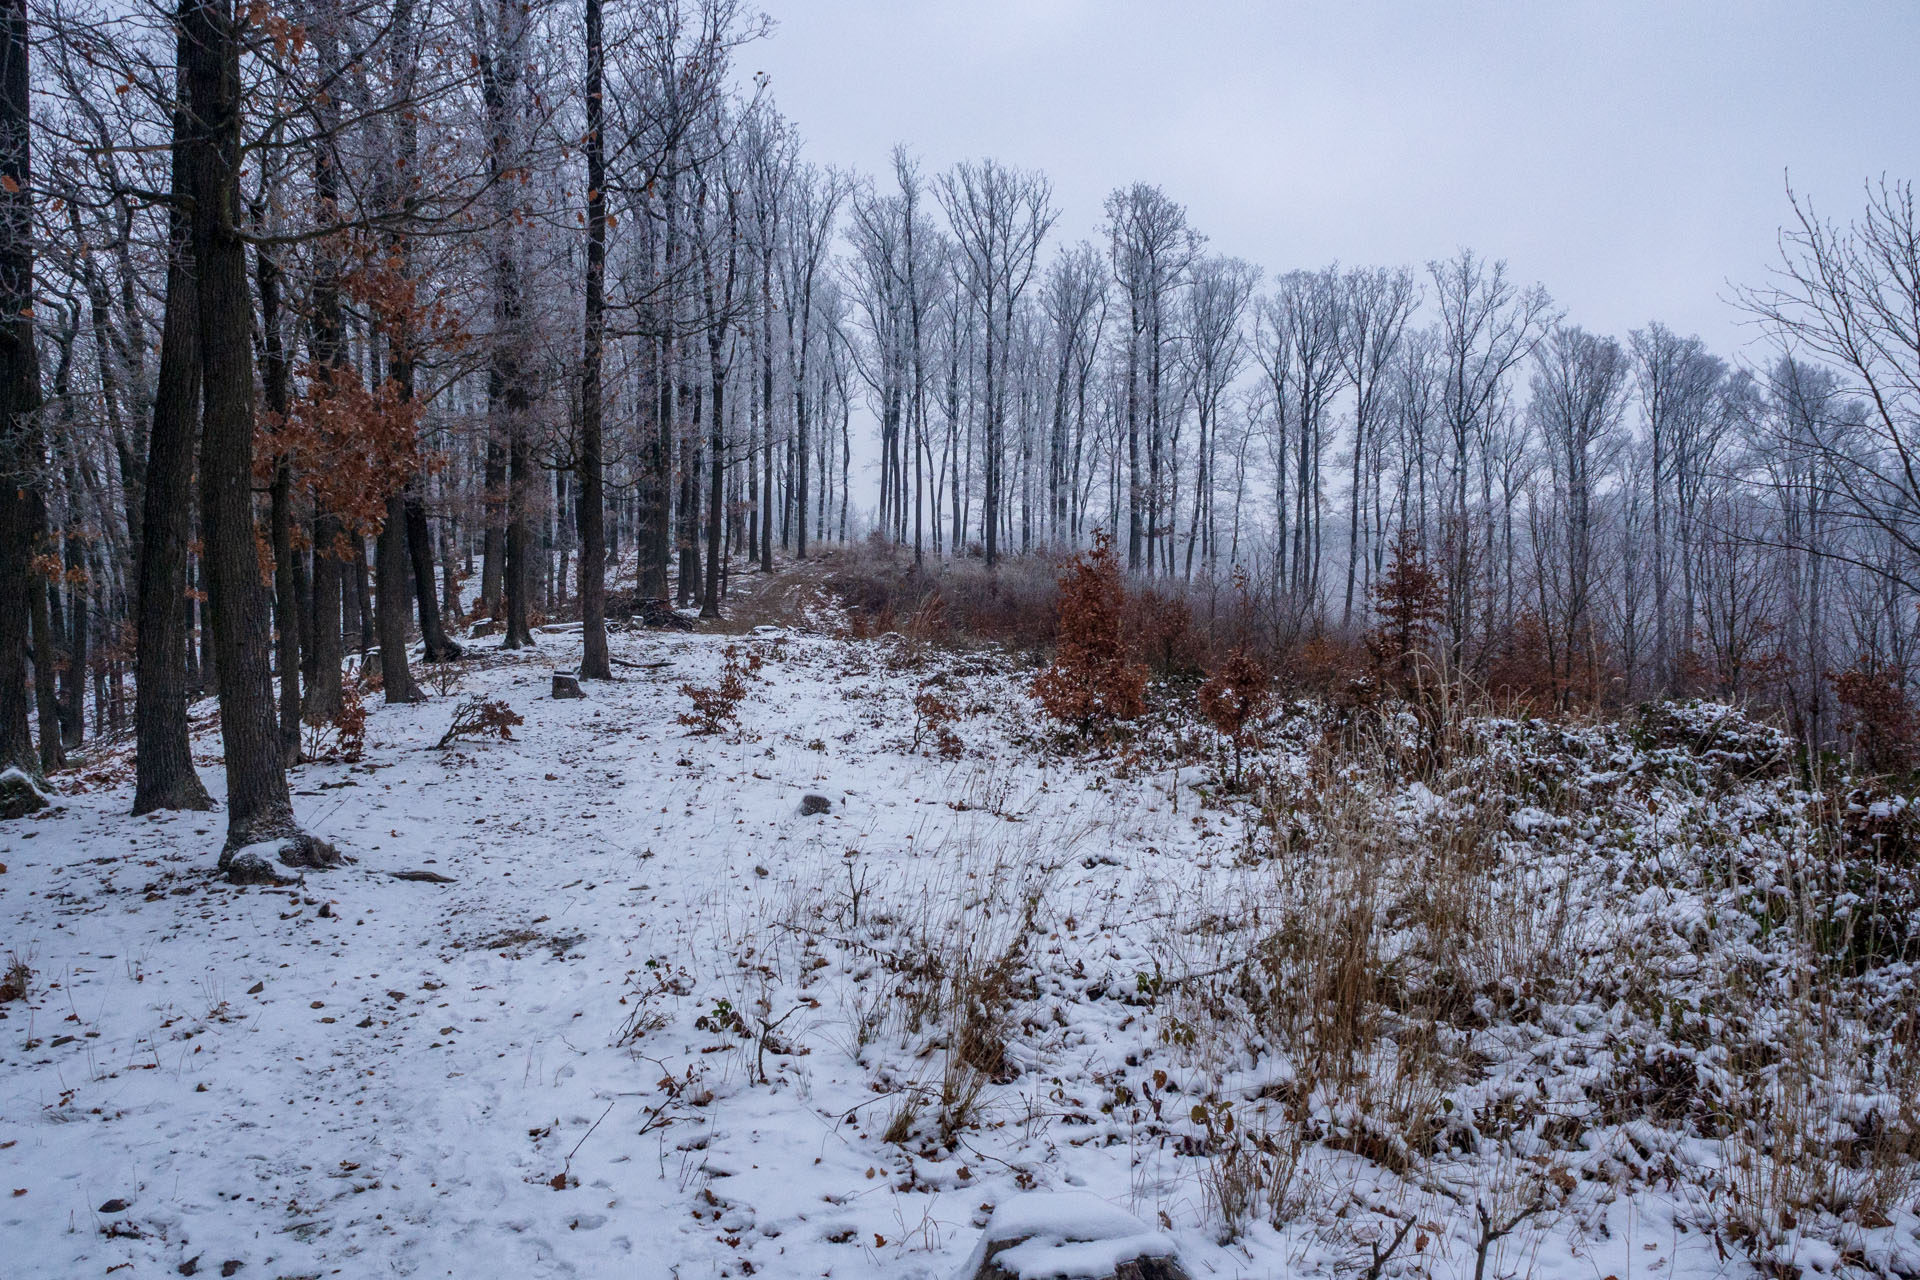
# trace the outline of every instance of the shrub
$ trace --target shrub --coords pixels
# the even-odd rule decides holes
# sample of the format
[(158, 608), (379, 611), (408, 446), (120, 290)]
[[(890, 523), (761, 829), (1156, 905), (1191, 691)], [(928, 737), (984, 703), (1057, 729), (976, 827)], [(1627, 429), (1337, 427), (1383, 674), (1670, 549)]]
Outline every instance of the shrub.
[(1510, 632), (1499, 641), (1492, 656), (1488, 678), (1489, 689), (1503, 696), (1520, 700), (1530, 705), (1552, 703), (1556, 698), (1557, 683), (1548, 654), (1546, 629), (1537, 611), (1523, 608), (1518, 615)]
[(1379, 621), (1366, 640), (1368, 652), (1379, 669), (1405, 691), (1414, 685), (1418, 677), (1417, 665), (1432, 643), (1434, 629), (1444, 616), (1444, 594), (1439, 578), (1425, 559), (1424, 552), (1411, 529), (1403, 529), (1392, 547), (1388, 567), (1372, 591)]
[(1198, 698), (1201, 711), (1219, 732), (1230, 740), (1234, 753), (1233, 786), (1237, 788), (1241, 780), (1243, 747), (1250, 740), (1252, 726), (1263, 716), (1271, 703), (1270, 676), (1265, 667), (1243, 649), (1236, 649), (1199, 689)]
[[(679, 715), (678, 722), (693, 727), (695, 734), (712, 734), (720, 732), (737, 719), (737, 710), (746, 693), (745, 677), (750, 667), (742, 663), (738, 646), (730, 645), (726, 648), (721, 677), (715, 686), (696, 686), (689, 683), (680, 685), (679, 692), (693, 701), (692, 709)], [(757, 654), (749, 660), (754, 670), (761, 664)]]
[(923, 737), (930, 737), (937, 752), (942, 758), (957, 759), (964, 753), (964, 743), (950, 727), (960, 714), (953, 703), (939, 696), (928, 682), (921, 687), (914, 700), (915, 716), (912, 750), (919, 751)]
[(1305, 689), (1327, 693), (1340, 693), (1366, 675), (1366, 652), (1363, 646), (1344, 637), (1321, 632), (1308, 637), (1289, 663), (1293, 683)]
[(354, 683), (345, 683), (341, 689), (339, 705), (333, 713), (323, 719), (309, 717), (304, 721), (306, 733), (303, 754), (308, 760), (356, 763), (362, 758), (365, 742), (367, 714), (360, 688)]
[(1195, 631), (1191, 608), (1184, 596), (1147, 589), (1134, 594), (1127, 603), (1127, 630), (1133, 641), (1134, 650), (1157, 675), (1164, 678), (1199, 674), (1205, 642)]
[(33, 975), (31, 968), (17, 953), (12, 953), (9, 958), (4, 974), (0, 976), (0, 1003), (7, 1003), (26, 999), (30, 993)]
[(1861, 767), (1874, 774), (1902, 774), (1912, 771), (1916, 762), (1916, 739), (1920, 739), (1920, 717), (1894, 669), (1864, 658), (1845, 671), (1831, 678), (1838, 701), (1844, 709), (1841, 726), (1851, 741)]
[(503, 740), (512, 740), (511, 727), (524, 724), (524, 719), (501, 700), (486, 700), (471, 696), (456, 707), (452, 722), (435, 747), (445, 748), (458, 739), (494, 735)]
[(1070, 560), (1059, 578), (1059, 639), (1054, 662), (1034, 682), (1033, 691), (1048, 715), (1085, 733), (1110, 727), (1114, 722), (1132, 719), (1143, 713), (1144, 668), (1129, 661), (1122, 627), (1127, 595), (1107, 532), (1097, 532), (1093, 549)]

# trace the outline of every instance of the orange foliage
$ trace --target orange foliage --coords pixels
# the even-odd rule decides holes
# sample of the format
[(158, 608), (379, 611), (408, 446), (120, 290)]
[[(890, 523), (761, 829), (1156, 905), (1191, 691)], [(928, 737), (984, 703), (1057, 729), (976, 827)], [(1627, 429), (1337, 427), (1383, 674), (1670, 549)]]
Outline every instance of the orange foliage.
[[(308, 360), (296, 370), (303, 388), (286, 415), (262, 414), (255, 479), (267, 484), (281, 456), (290, 460), (296, 480), (319, 508), (340, 518), (347, 533), (372, 537), (384, 524), (386, 503), (425, 463), (418, 447), (418, 424), (423, 407), (390, 377), (371, 387), (351, 366), (320, 366)], [(459, 335), (451, 313), (440, 303), (422, 303), (401, 259), (349, 245), (356, 259), (340, 277), (341, 296), (367, 310), (395, 360), (412, 361), (426, 341), (445, 346), (457, 345)], [(319, 548), (327, 554), (342, 554), (339, 548)]]
[(1845, 710), (1842, 727), (1852, 741), (1858, 760), (1867, 771), (1877, 774), (1909, 773), (1916, 764), (1916, 745), (1920, 740), (1920, 715), (1894, 669), (1864, 657), (1847, 670), (1830, 678), (1838, 700)]
[(1195, 632), (1191, 610), (1185, 598), (1177, 594), (1161, 592), (1148, 588), (1132, 596), (1128, 601), (1127, 626), (1136, 654), (1163, 677), (1198, 672), (1205, 641)]
[(1200, 709), (1217, 730), (1230, 739), (1234, 749), (1234, 786), (1239, 785), (1243, 747), (1251, 739), (1251, 726), (1257, 723), (1271, 704), (1271, 681), (1267, 668), (1243, 649), (1236, 649), (1199, 689), (1198, 698)]
[(1537, 612), (1530, 609), (1519, 614), (1511, 631), (1497, 647), (1489, 670), (1488, 688), (1496, 693), (1525, 700), (1530, 703), (1548, 704), (1554, 700), (1559, 685), (1548, 659), (1545, 628)]
[(1372, 591), (1380, 621), (1365, 639), (1369, 653), (1377, 667), (1383, 668), (1404, 687), (1412, 684), (1418, 659), (1430, 648), (1435, 628), (1444, 616), (1444, 594), (1439, 578), (1427, 562), (1422, 548), (1410, 529), (1403, 529), (1392, 547), (1387, 569)]
[(1122, 629), (1127, 599), (1121, 572), (1106, 531), (1096, 533), (1094, 549), (1069, 560), (1059, 579), (1059, 639), (1054, 663), (1036, 678), (1032, 690), (1048, 715), (1087, 733), (1139, 715), (1144, 711), (1145, 669), (1129, 660)]

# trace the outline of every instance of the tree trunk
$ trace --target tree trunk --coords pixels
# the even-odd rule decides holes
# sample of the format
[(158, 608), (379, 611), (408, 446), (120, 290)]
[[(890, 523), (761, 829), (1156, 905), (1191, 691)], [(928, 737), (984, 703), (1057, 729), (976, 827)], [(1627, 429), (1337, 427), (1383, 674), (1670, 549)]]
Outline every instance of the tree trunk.
[(602, 15), (601, 0), (585, 0), (586, 90), (587, 235), (583, 358), (580, 417), (581, 433), (578, 469), (579, 590), (584, 651), (578, 675), (584, 679), (612, 679), (605, 624), (605, 541), (603, 479), (603, 424), (604, 294), (606, 238)]
[[(33, 281), (28, 28), (25, 0), (6, 0), (0, 15), (0, 174), (5, 190), (0, 192), (0, 769), (13, 764), (34, 773), (39, 768), (29, 727), (26, 687), (30, 566), (33, 544), (43, 524), (38, 472), (41, 461), (38, 424), (41, 396), (33, 317)], [(37, 672), (42, 685), (49, 673)]]
[[(133, 816), (171, 808), (203, 811), (214, 807), (196, 771), (186, 732), (186, 609), (186, 544), (192, 537), (194, 470), (194, 417), (200, 413), (200, 296), (192, 265), (192, 229), (180, 204), (167, 210), (167, 311), (159, 329), (159, 367), (154, 394), (154, 420), (146, 438), (146, 488), (140, 497), (140, 579), (132, 693), (134, 733)], [(173, 191), (187, 194), (183, 163), (188, 123), (183, 106), (173, 112)], [(300, 650), (295, 639), (294, 679), (299, 680)], [(186, 58), (185, 33), (179, 36), (182, 66)]]
[(64, 758), (56, 685), (57, 649), (49, 602), (49, 583), (45, 574), (35, 570), (29, 577), (29, 601), (32, 629), (35, 698), (39, 733), (39, 764), (41, 772), (51, 774), (63, 766)]
[(181, 151), (191, 199), (193, 259), (197, 273), (203, 408), (200, 488), (202, 531), (228, 787), (228, 830), (220, 864), (226, 870), (236, 851), (262, 841), (291, 837), (313, 845), (296, 824), (281, 762), (268, 660), (270, 637), (254, 536), (251, 487), (254, 419), (252, 354), (245, 246), (238, 233), (241, 123), (238, 31), (232, 0), (190, 0), (184, 15), (185, 101), (192, 124)]
[(416, 473), (403, 494), (403, 515), (407, 550), (410, 560), (420, 628), (425, 648), (425, 662), (438, 663), (458, 659), (463, 651), (448, 637), (436, 588), (432, 541), (424, 506), (420, 496), (421, 477)]
[(391, 704), (424, 701), (424, 695), (410, 674), (407, 652), (409, 604), (415, 592), (408, 557), (404, 496), (396, 492), (386, 502), (386, 520), (376, 542), (376, 569), (378, 577), (376, 616), (385, 702)]
[(303, 719), (309, 723), (329, 721), (341, 707), (341, 669), (344, 658), (343, 627), (343, 590), (347, 587), (346, 558), (350, 553), (340, 520), (329, 512), (318, 512), (312, 525), (313, 670), (302, 708)]

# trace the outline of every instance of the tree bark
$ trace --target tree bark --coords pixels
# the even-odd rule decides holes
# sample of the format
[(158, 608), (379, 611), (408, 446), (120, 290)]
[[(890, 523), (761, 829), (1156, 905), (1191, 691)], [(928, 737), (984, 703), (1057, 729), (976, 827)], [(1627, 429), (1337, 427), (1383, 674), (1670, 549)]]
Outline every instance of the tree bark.
[(200, 485), (202, 532), (228, 788), (228, 829), (220, 865), (226, 870), (236, 851), (261, 841), (305, 837), (295, 822), (280, 754), (268, 660), (270, 637), (254, 535), (252, 501), (254, 390), (245, 245), (239, 234), (240, 118), (239, 35), (232, 0), (190, 0), (184, 12), (185, 98), (191, 125), (182, 150), (192, 208), (192, 245), (197, 277), (203, 411)]
[[(34, 339), (30, 121), (28, 27), (25, 0), (6, 0), (0, 12), (0, 174), (5, 190), (0, 192), (0, 767), (17, 766), (34, 773), (39, 768), (29, 727), (26, 666), (30, 604), (30, 567), (34, 541), (43, 525), (38, 417), (41, 404), (40, 373)], [(36, 672), (37, 683), (45, 685), (49, 672)]]
[(583, 679), (612, 679), (605, 627), (605, 561), (603, 427), (604, 298), (607, 219), (605, 192), (604, 95), (604, 59), (601, 0), (585, 0), (587, 219), (586, 275), (578, 469), (577, 523), (580, 542), (578, 569), (584, 652), (578, 674)]
[(386, 521), (376, 541), (376, 566), (378, 589), (375, 608), (385, 701), (390, 704), (424, 701), (424, 695), (410, 673), (407, 652), (409, 603), (415, 591), (408, 559), (404, 495), (395, 493), (386, 502)]
[[(280, 678), (278, 726), (283, 765), (291, 768), (299, 759), (302, 686), (302, 617), (292, 536), (293, 508), (291, 460), (285, 454), (277, 458), (270, 493), (270, 540), (274, 561), (274, 611), (276, 657)], [(261, 310), (262, 386), (268, 412), (285, 418), (291, 401), (290, 371), (280, 323), (279, 264), (270, 251), (257, 251), (255, 275)]]

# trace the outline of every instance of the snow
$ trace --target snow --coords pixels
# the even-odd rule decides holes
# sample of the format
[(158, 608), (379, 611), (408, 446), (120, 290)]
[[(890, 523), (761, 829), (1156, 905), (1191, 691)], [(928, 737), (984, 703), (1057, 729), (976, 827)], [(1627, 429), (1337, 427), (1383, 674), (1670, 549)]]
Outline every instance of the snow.
[[(125, 758), (62, 777), (56, 808), (0, 827), (5, 945), (36, 975), (27, 1001), (0, 1005), (0, 1228), (7, 1276), (154, 1275), (243, 1261), (242, 1275), (950, 1277), (991, 1233), (1034, 1227), (1027, 1249), (1092, 1276), (1127, 1248), (1174, 1249), (1195, 1278), (1354, 1274), (1409, 1213), (1423, 1225), (1385, 1274), (1472, 1275), (1477, 1204), (1510, 1213), (1513, 1197), (1563, 1176), (1573, 1189), (1492, 1249), (1487, 1272), (1575, 1280), (1745, 1273), (1702, 1228), (1706, 1180), (1731, 1167), (1732, 1147), (1606, 1109), (1609, 1083), (1674, 1056), (1710, 1096), (1728, 1076), (1701, 935), (1756, 976), (1774, 972), (1769, 940), (1714, 882), (1697, 873), (1747, 846), (1752, 879), (1777, 859), (1778, 793), (1672, 791), (1619, 833), (1598, 801), (1550, 816), (1534, 796), (1495, 826), (1565, 851), (1520, 862), (1501, 890), (1564, 915), (1565, 973), (1600, 991), (1631, 963), (1652, 992), (1561, 998), (1510, 976), (1531, 935), (1497, 939), (1459, 962), (1494, 975), (1472, 1000), (1486, 1026), (1445, 1049), (1467, 1064), (1444, 1097), (1452, 1135), (1412, 1177), (1377, 1162), (1412, 1158), (1349, 1101), (1301, 1078), (1296, 1061), (1191, 1030), (1202, 1002), (1242, 998), (1211, 973), (1285, 885), (1286, 859), (1248, 860), (1249, 812), (1211, 798), (1217, 773), (1042, 751), (1024, 673), (1002, 654), (917, 655), (901, 637), (854, 642), (795, 625), (743, 636), (625, 632), (612, 644), (621, 678), (573, 701), (547, 697), (551, 672), (578, 664), (578, 635), (550, 631), (517, 657), (481, 644), (459, 690), (419, 706), (371, 706), (365, 760), (303, 766), (292, 775), (299, 821), (358, 861), (283, 887), (231, 887), (213, 876), (224, 815), (175, 812), (132, 820)], [(1225, 1107), (1282, 1153), (1292, 1124), (1311, 1127), (1283, 1222), (1258, 1212), (1229, 1240), (1217, 1212), (1219, 1153), (1204, 1107)], [(1003, 1061), (956, 1068), (961, 1032), (936, 999), (958, 972), (989, 975), (1012, 964)], [(690, 735), (679, 685), (714, 681), (730, 644), (762, 655), (734, 733)], [(907, 749), (925, 661), (948, 673), (968, 754), (953, 763)], [(526, 721), (512, 736), (432, 749), (460, 697), (504, 698)], [(1915, 1216), (1854, 1233), (1875, 1266), (1920, 1268)], [(1601, 743), (1571, 769), (1602, 794), (1670, 767), (1652, 749), (1619, 771)], [(1413, 782), (1387, 807), (1437, 829), (1463, 821), (1463, 800)], [(1305, 784), (1310, 727), (1279, 716), (1271, 768)], [(195, 753), (218, 799), (217, 743), (200, 721)], [(1830, 1247), (1804, 1236), (1798, 1266), (1843, 1265)], [(1548, 1140), (1559, 1115), (1582, 1119), (1579, 1141)], [(807, 793), (831, 796), (829, 813), (801, 816)], [(452, 877), (448, 885), (393, 879), (421, 869)], [(1688, 710), (1687, 732), (1721, 722)]]
[(1111, 1276), (1120, 1264), (1141, 1258), (1176, 1255), (1176, 1243), (1162, 1233), (1150, 1231), (1137, 1218), (1081, 1191), (1021, 1194), (995, 1210), (967, 1263), (955, 1275), (955, 1280), (971, 1280), (985, 1261), (990, 1246), (1010, 1241), (1020, 1242), (995, 1254), (996, 1265), (1024, 1280), (1076, 1280)]

